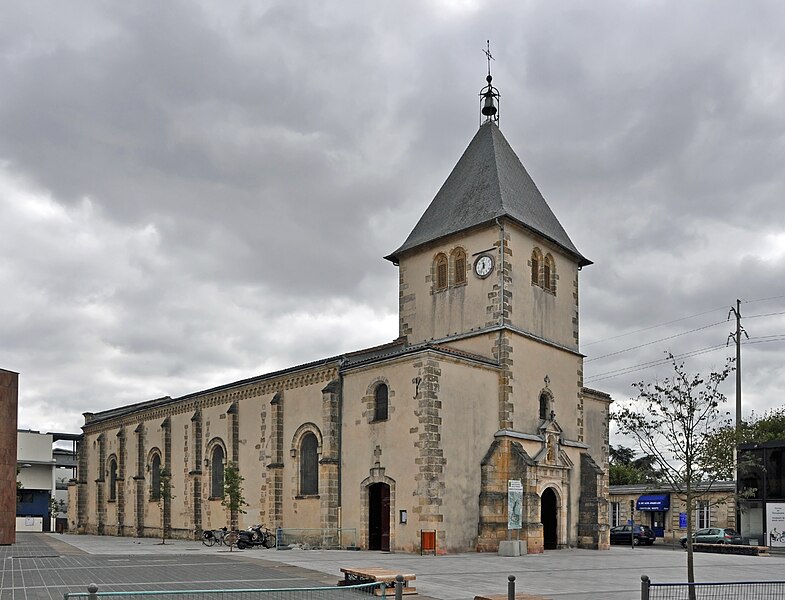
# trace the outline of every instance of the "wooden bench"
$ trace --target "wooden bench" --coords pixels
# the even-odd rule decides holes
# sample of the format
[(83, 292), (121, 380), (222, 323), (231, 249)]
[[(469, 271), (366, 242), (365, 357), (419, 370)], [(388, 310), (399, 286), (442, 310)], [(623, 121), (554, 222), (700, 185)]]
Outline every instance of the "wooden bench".
[[(366, 583), (382, 583), (386, 584), (388, 588), (386, 596), (390, 597), (394, 595), (394, 585), (396, 580), (396, 576), (400, 574), (404, 580), (403, 594), (410, 595), (417, 594), (415, 587), (410, 586), (410, 582), (416, 579), (416, 575), (412, 573), (401, 573), (391, 570), (378, 567), (366, 567), (364, 568), (341, 568), (341, 571), (344, 575), (344, 579), (338, 582), (338, 586), (349, 585), (354, 585)], [(383, 594), (380, 588), (375, 590), (375, 595), (380, 596)]]

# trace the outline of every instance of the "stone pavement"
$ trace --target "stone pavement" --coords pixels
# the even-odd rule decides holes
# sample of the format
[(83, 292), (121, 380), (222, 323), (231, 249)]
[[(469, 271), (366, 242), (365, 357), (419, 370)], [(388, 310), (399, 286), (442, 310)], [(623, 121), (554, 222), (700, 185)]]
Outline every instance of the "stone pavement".
[[(518, 592), (537, 594), (558, 600), (637, 600), (640, 596), (640, 576), (645, 573), (655, 582), (686, 580), (686, 554), (683, 550), (658, 546), (632, 549), (616, 545), (606, 552), (571, 549), (521, 557), (502, 557), (492, 554), (469, 554), (431, 556), (363, 551), (277, 550), (257, 549), (229, 552), (225, 549), (208, 548), (197, 542), (174, 540), (163, 546), (155, 539), (145, 539), (45, 534), (28, 534), (47, 541), (41, 552), (57, 552), (61, 558), (9, 559), (16, 569), (7, 575), (9, 558), (5, 557), (0, 600), (15, 599), (62, 598), (58, 591), (67, 587), (73, 591), (82, 591), (88, 582), (95, 581), (101, 590), (140, 589), (188, 589), (304, 587), (310, 585), (334, 585), (341, 576), (340, 567), (379, 567), (400, 571), (413, 571), (418, 576), (414, 584), (422, 597), (444, 600), (472, 600), (475, 595), (505, 594), (508, 574), (516, 575)], [(695, 554), (696, 576), (699, 581), (785, 580), (785, 556), (753, 557), (725, 555)], [(26, 539), (20, 535), (20, 549), (9, 554), (34, 553), (31, 548), (24, 550)], [(53, 569), (62, 575), (44, 574), (46, 568)], [(63, 571), (51, 561), (65, 561)], [(30, 561), (41, 564), (33, 568)]]

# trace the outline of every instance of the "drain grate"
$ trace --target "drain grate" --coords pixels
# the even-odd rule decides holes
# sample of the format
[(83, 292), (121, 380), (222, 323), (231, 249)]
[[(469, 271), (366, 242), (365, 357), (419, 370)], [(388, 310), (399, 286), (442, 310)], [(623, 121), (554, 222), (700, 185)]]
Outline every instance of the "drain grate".
[(26, 559), (49, 558), (60, 558), (60, 555), (48, 554), (33, 554), (35, 555), (12, 556), (8, 558), (15, 559)]

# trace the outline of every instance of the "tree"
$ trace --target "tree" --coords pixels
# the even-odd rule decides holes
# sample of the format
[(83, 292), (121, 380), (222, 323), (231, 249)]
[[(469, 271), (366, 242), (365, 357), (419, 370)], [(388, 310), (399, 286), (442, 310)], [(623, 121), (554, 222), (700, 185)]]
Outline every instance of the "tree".
[(171, 501), (174, 496), (172, 495), (171, 474), (170, 470), (165, 467), (161, 467), (159, 471), (159, 476), (157, 494), (158, 503), (161, 517), (161, 528), (162, 540), (161, 544), (165, 544), (168, 523), (166, 517)]
[(610, 462), (609, 477), (611, 485), (653, 484), (659, 482), (662, 478), (660, 471), (657, 467), (657, 462), (653, 456), (645, 455), (636, 459), (636, 450), (622, 446), (609, 446)]
[[(667, 482), (676, 495), (685, 502), (687, 514), (687, 576), (690, 583), (694, 583), (694, 566), (692, 540), (694, 510), (698, 500), (712, 491), (712, 484), (720, 479), (715, 463), (716, 459), (708, 439), (721, 426), (723, 417), (720, 407), (727, 399), (718, 388), (733, 370), (733, 360), (729, 359), (722, 370), (711, 373), (705, 378), (698, 374), (689, 374), (682, 363), (678, 363), (671, 353), (667, 353), (673, 368), (673, 375), (660, 382), (632, 384), (638, 391), (638, 397), (615, 412), (614, 418), (621, 433), (636, 438), (645, 453), (651, 456), (658, 466), (663, 480)], [(694, 588), (690, 587), (690, 600), (695, 598)]]
[(243, 507), (248, 505), (243, 495), (243, 490), (242, 483), (245, 479), (240, 474), (236, 463), (230, 461), (226, 465), (224, 471), (224, 495), (221, 504), (230, 510), (230, 529), (235, 530), (238, 524), (238, 515), (247, 513)]
[[(707, 442), (712, 448), (713, 453), (717, 461), (717, 466), (721, 473), (723, 478), (730, 480), (737, 477), (734, 450), (739, 443), (762, 443), (775, 440), (785, 440), (785, 406), (774, 409), (768, 410), (760, 416), (752, 412), (748, 420), (742, 421), (737, 433), (735, 423), (729, 419), (712, 434), (708, 437)], [(746, 463), (743, 459), (739, 465), (740, 471), (756, 466)]]

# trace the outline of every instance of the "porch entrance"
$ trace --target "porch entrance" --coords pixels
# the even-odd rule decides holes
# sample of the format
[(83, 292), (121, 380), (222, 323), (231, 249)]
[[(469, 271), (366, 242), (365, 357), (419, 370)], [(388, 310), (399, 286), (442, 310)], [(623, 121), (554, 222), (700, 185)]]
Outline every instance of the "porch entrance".
[(369, 537), (369, 550), (375, 550), (390, 551), (390, 485), (383, 483), (376, 483), (368, 487), (369, 501), (369, 521), (368, 525)]
[(558, 549), (558, 513), (557, 498), (555, 493), (551, 488), (547, 488), (543, 493), (541, 497), (541, 522), (543, 526), (543, 535), (544, 549)]

